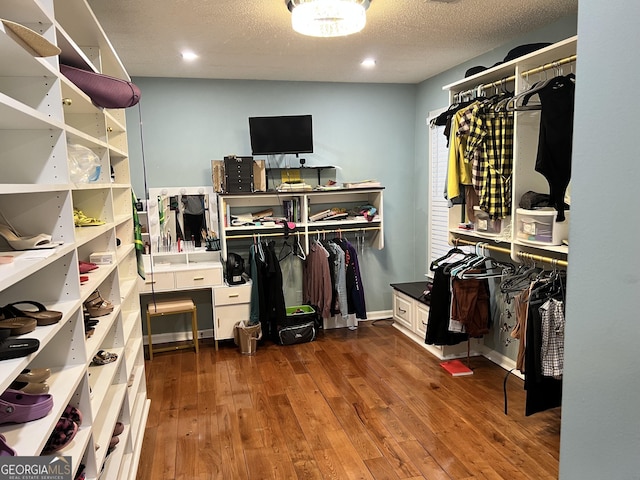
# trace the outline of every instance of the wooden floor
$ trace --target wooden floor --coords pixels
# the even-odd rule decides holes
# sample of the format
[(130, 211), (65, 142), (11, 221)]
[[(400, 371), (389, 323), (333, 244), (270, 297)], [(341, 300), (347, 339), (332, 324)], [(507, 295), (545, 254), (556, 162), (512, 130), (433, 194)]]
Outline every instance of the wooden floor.
[(137, 480), (182, 479), (434, 479), (557, 479), (558, 471), (560, 408), (525, 418), (523, 382), (513, 375), (508, 380), (509, 410), (505, 416), (502, 385), (506, 372), (484, 358), (472, 358), (473, 376), (453, 378), (442, 369), (436, 358), (385, 322), (364, 322), (356, 332), (344, 329), (326, 331), (313, 343), (284, 347), (271, 344), (260, 346), (255, 356), (243, 356), (232, 343), (224, 343), (217, 353), (211, 344), (203, 343), (199, 355), (187, 350), (154, 355), (154, 361), (145, 363), (151, 404)]

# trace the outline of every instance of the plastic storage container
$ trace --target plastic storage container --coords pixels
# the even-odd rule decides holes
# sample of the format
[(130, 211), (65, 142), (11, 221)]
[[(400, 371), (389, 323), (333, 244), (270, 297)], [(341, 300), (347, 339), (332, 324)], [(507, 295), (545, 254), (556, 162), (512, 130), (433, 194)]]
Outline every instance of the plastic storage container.
[(481, 235), (494, 236), (501, 235), (505, 227), (509, 225), (511, 221), (510, 215), (502, 219), (491, 219), (487, 213), (482, 210), (478, 206), (474, 206), (474, 216), (475, 214), (474, 231)]
[(565, 220), (561, 222), (556, 222), (557, 211), (552, 208), (548, 208), (535, 210), (519, 209), (516, 210), (517, 220), (517, 231), (516, 238), (521, 241), (526, 243), (542, 245), (561, 245), (563, 240), (568, 240), (569, 211), (565, 211)]

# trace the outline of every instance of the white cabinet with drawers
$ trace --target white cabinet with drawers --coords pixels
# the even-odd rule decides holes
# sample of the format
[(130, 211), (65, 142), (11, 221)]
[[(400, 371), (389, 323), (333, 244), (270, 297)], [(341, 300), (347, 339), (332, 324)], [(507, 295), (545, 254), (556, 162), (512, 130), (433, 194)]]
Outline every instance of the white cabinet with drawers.
[(233, 339), (235, 326), (239, 321), (249, 321), (250, 308), (251, 282), (249, 281), (241, 285), (225, 285), (214, 288), (215, 319), (214, 332), (215, 344), (216, 350), (218, 347), (218, 340)]
[[(393, 290), (393, 314), (394, 326), (416, 342), (422, 345), (431, 353), (440, 359), (445, 359), (463, 356), (467, 355), (467, 341), (461, 344), (441, 346), (425, 344), (429, 315), (429, 306), (422, 301), (423, 290), (426, 286), (426, 282), (416, 282), (392, 284)], [(478, 342), (475, 338), (470, 345), (473, 350), (473, 354), (477, 354)]]

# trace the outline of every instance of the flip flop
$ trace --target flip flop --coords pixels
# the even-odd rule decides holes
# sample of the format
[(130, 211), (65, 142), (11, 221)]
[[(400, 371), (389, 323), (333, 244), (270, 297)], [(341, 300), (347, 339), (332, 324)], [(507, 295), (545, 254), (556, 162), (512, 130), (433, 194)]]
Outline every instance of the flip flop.
[(109, 351), (99, 350), (92, 360), (95, 365), (105, 365), (113, 362), (117, 360), (118, 356), (117, 354), (108, 352)]
[(8, 330), (10, 332), (9, 336), (17, 336), (25, 334), (34, 331), (37, 325), (37, 321), (35, 319), (20, 317), (16, 318), (9, 318), (4, 320), (0, 320), (0, 329)]
[(10, 335), (10, 329), (0, 329), (0, 360), (5, 360), (23, 357), (28, 355), (38, 350), (40, 343), (38, 339), (24, 338), (16, 339), (8, 338)]
[[(63, 314), (59, 311), (49, 310), (41, 303), (35, 301), (26, 300), (20, 301), (9, 304), (4, 308), (10, 310), (8, 311), (16, 317), (26, 317), (36, 319), (38, 326), (45, 326), (55, 324), (62, 318)], [(22, 305), (24, 304), (36, 307), (37, 311), (29, 310), (23, 310), (16, 307), (16, 305)]]

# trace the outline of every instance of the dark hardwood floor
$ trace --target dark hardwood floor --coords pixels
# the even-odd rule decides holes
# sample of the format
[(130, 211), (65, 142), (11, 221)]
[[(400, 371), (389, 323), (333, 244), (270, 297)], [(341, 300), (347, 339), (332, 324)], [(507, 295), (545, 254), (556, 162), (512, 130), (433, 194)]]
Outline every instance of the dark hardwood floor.
[(342, 329), (323, 332), (314, 343), (284, 347), (271, 344), (260, 346), (255, 356), (243, 356), (232, 343), (222, 343), (217, 353), (211, 343), (202, 342), (199, 356), (188, 350), (154, 355), (154, 361), (145, 363), (151, 404), (137, 480), (182, 479), (426, 479), (433, 480), (456, 479), (557, 479), (560, 433), (560, 408), (525, 418), (523, 381), (512, 375), (508, 381), (509, 415), (504, 414), (503, 383), (506, 371), (484, 358), (475, 357), (470, 361), (475, 375), (453, 378), (441, 368), (436, 358), (385, 322), (363, 322), (357, 331)]

